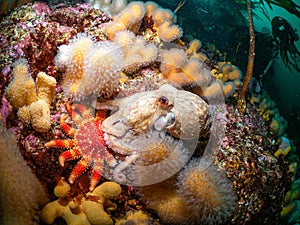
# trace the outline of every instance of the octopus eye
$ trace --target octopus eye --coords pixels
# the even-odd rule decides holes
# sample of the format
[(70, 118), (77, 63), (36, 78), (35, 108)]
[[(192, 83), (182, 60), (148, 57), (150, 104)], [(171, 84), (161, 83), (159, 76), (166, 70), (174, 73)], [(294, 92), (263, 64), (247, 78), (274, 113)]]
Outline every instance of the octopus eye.
[(164, 107), (168, 106), (169, 102), (168, 98), (164, 96), (160, 97), (158, 101), (159, 101), (160, 105)]

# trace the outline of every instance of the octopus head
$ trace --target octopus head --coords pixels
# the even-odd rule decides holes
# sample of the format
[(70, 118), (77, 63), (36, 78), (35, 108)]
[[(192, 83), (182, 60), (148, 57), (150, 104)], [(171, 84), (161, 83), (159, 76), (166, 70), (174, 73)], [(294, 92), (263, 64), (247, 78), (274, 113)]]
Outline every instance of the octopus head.
[(166, 84), (156, 90), (152, 91), (137, 93), (131, 96), (113, 100), (97, 106), (98, 109), (104, 107), (112, 109), (112, 113), (109, 117), (105, 119), (102, 125), (103, 130), (106, 134), (106, 138), (111, 148), (122, 154), (127, 154), (134, 149), (130, 149), (130, 143), (135, 140), (138, 136), (156, 131), (165, 132), (177, 139), (189, 140), (196, 139), (207, 131), (210, 123), (210, 115), (208, 106), (206, 102), (198, 96), (190, 92), (183, 90), (179, 90), (170, 85)]

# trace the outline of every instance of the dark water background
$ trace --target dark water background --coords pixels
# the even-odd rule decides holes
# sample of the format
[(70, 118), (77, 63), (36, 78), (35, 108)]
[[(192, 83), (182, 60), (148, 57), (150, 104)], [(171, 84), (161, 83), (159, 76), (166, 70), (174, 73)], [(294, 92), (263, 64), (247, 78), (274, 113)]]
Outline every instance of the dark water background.
[[(300, 141), (300, 73), (292, 69), (292, 72), (285, 66), (280, 57), (278, 57), (275, 62), (273, 66), (274, 72), (268, 75), (264, 81), (264, 87), (272, 97), (275, 101), (280, 112), (285, 118), (288, 122), (288, 131), (289, 135), (293, 138), (297, 146), (298, 152), (300, 147), (299, 143)], [(268, 15), (272, 18), (275, 16), (280, 16), (288, 20), (293, 27), (293, 28), (297, 29), (297, 33), (300, 37), (300, 18), (297, 17), (274, 5), (273, 10), (268, 9)], [(265, 17), (261, 16), (262, 20), (255, 19), (254, 21), (255, 29), (259, 31), (265, 27), (271, 29), (270, 23)], [(299, 51), (300, 49), (300, 39), (295, 44)], [(300, 65), (300, 57), (297, 58), (298, 65)], [(300, 2), (300, 0), (295, 1), (298, 5)]]

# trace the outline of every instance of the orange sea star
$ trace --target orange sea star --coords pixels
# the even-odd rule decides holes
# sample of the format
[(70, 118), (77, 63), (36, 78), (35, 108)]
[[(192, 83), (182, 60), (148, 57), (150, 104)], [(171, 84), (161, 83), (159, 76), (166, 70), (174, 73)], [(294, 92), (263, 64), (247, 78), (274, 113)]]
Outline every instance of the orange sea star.
[(66, 161), (74, 160), (80, 158), (79, 162), (75, 166), (69, 177), (69, 181), (71, 184), (90, 167), (92, 168), (92, 174), (89, 189), (92, 191), (96, 186), (101, 177), (103, 169), (104, 162), (111, 166), (115, 166), (116, 161), (112, 154), (108, 150), (103, 137), (103, 132), (101, 129), (101, 125), (106, 116), (106, 111), (98, 111), (95, 119), (90, 111), (86, 106), (78, 104), (71, 105), (67, 102), (66, 107), (69, 113), (72, 117), (76, 125), (76, 129), (71, 127), (65, 122), (65, 116), (62, 116), (60, 122), (61, 127), (68, 136), (72, 137), (72, 139), (62, 140), (52, 140), (44, 144), (48, 147), (70, 148), (59, 155), (59, 164), (63, 167)]

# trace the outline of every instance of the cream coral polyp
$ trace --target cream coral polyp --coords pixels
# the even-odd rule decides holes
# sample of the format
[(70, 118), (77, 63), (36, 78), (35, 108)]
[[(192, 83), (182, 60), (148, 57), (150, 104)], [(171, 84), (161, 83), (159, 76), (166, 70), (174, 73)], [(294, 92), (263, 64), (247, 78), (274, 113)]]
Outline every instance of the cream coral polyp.
[(13, 79), (10, 83), (6, 90), (6, 91), (5, 95), (10, 102), (11, 105), (16, 109), (26, 105), (29, 105), (33, 102), (37, 101), (37, 96), (35, 90), (35, 86), (34, 81), (30, 74), (29, 73), (29, 66), (27, 60), (23, 59), (22, 60), (18, 60), (15, 64), (13, 71)]
[(56, 79), (48, 75), (43, 72), (37, 73), (36, 83), (33, 79), (29, 73), (29, 68), (28, 64), (26, 60), (20, 60), (16, 62), (13, 72), (14, 77), (7, 89), (5, 95), (13, 107), (18, 110), (17, 114), (19, 119), (27, 126), (31, 125), (33, 129), (39, 132), (45, 132), (49, 130), (51, 126), (50, 113), (50, 106), (55, 96), (56, 90)]
[(122, 49), (117, 45), (112, 42), (108, 41), (97, 42), (93, 41), (92, 37), (83, 34), (79, 34), (73, 39), (69, 45), (60, 46), (56, 62), (62, 69), (63, 75), (62, 87), (66, 96), (77, 101), (83, 100), (87, 97), (96, 98), (104, 93), (108, 95), (114, 92), (117, 87), (119, 74), (122, 67), (123, 55)]

